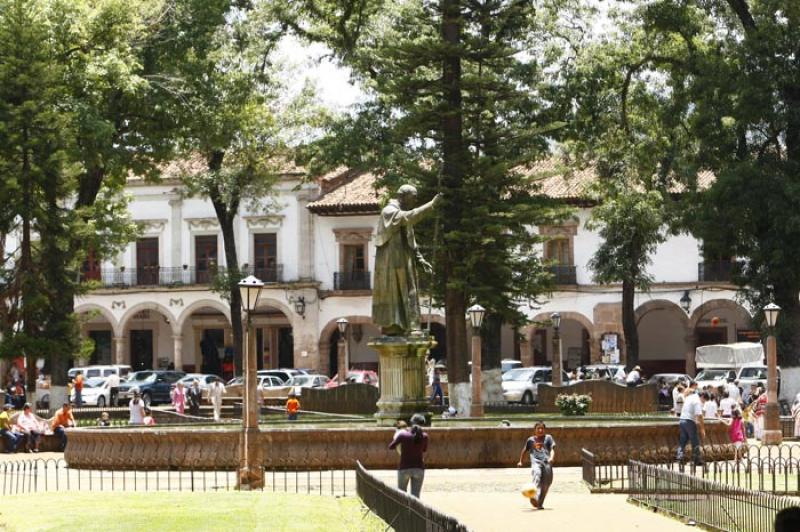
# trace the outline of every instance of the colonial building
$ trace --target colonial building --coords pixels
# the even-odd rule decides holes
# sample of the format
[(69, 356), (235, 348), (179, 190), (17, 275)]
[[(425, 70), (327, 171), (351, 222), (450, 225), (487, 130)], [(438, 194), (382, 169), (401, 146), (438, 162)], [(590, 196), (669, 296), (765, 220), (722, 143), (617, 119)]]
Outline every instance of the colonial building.
[[(340, 170), (308, 182), (300, 171), (285, 174), (276, 189), (277, 209), (266, 214), (243, 209), (236, 222), (237, 251), (243, 268), (266, 283), (253, 319), (260, 367), (305, 367), (331, 374), (336, 372), (337, 318), (346, 317), (350, 323), (350, 365), (377, 368), (377, 355), (366, 344), (379, 331), (370, 321), (372, 269), (375, 254), (374, 237), (380, 197), (372, 174)], [(199, 372), (202, 361), (201, 341), (215, 346), (219, 357), (232, 342), (228, 305), (208, 284), (217, 268), (226, 267), (221, 233), (210, 201), (185, 195), (178, 181), (169, 178), (156, 185), (133, 179), (128, 184), (131, 217), (141, 226), (142, 236), (118, 256), (86, 261), (82, 278), (96, 282), (97, 288), (76, 300), (76, 309), (82, 316), (82, 332), (97, 343), (91, 363), (125, 363), (139, 369), (173, 366)], [(565, 363), (568, 367), (599, 362), (604, 355), (624, 357), (619, 286), (594, 284), (587, 263), (601, 241), (597, 234), (584, 228), (592, 207), (585, 200), (584, 188), (595, 177), (589, 170), (568, 176), (553, 175), (543, 181), (545, 193), (574, 205), (574, 217), (561, 225), (532, 228), (551, 237), (542, 250), (545, 259), (552, 261), (557, 288), (540, 308), (524, 308), (532, 323), (522, 330), (503, 330), (502, 346), (504, 358), (520, 357), (525, 364), (547, 364), (553, 353), (549, 314), (558, 311), (562, 317), (560, 332)], [(692, 370), (694, 347), (752, 337), (750, 312), (735, 301), (735, 287), (730, 284), (731, 261), (704, 262), (700, 242), (689, 235), (671, 236), (655, 253), (650, 271), (655, 280), (650, 292), (636, 294), (641, 360), (646, 372)], [(440, 311), (422, 309), (434, 335), (444, 343), (444, 319)], [(444, 353), (442, 344), (433, 355)]]

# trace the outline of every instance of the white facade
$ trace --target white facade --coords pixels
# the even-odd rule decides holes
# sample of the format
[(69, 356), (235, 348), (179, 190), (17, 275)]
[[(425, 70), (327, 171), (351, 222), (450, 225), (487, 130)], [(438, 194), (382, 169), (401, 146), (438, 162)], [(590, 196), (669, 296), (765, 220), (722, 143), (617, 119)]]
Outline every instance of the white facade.
[[(371, 280), (375, 254), (374, 235), (378, 209), (315, 212), (307, 206), (324, 196), (321, 185), (302, 182), (300, 175), (286, 176), (277, 187), (275, 213), (243, 212), (236, 220), (237, 251), (241, 265), (257, 266), (255, 235), (275, 234), (274, 260), (280, 272), (264, 289), (254, 321), (259, 358), (265, 367), (296, 366), (334, 374), (336, 320), (346, 316), (351, 323), (350, 360), (353, 365), (377, 367), (377, 356), (365, 343), (379, 332), (371, 323)], [(201, 341), (209, 333), (220, 355), (231, 342), (229, 311), (225, 301), (211, 291), (200, 273), (198, 242), (216, 236), (216, 266), (226, 266), (222, 237), (211, 202), (202, 198), (184, 198), (176, 181), (156, 185), (131, 183), (131, 217), (142, 225), (142, 237), (157, 239), (157, 267), (148, 274), (137, 254), (137, 242), (130, 243), (121, 255), (103, 259), (100, 274), (103, 286), (77, 299), (75, 309), (84, 316), (82, 331), (104, 345), (95, 357), (139, 367), (154, 367), (170, 365), (200, 372), (204, 363)], [(656, 281), (650, 292), (636, 294), (642, 365), (646, 372), (691, 370), (694, 346), (713, 341), (731, 342), (752, 329), (749, 312), (734, 301), (735, 288), (728, 283), (699, 280), (698, 265), (702, 260), (699, 243), (689, 235), (671, 236), (655, 253), (650, 271)], [(524, 308), (532, 323), (517, 334), (506, 327), (502, 339), (503, 358), (521, 357), (526, 364), (547, 363), (552, 353), (552, 330), (548, 322), (551, 312), (562, 313), (562, 348), (567, 366), (600, 362), (603, 343), (612, 334), (622, 346), (620, 287), (594, 285), (587, 264), (601, 241), (598, 234), (584, 228), (590, 209), (578, 208), (573, 219), (560, 227), (538, 228), (555, 239), (565, 239), (572, 264), (564, 265), (575, 281), (562, 282), (540, 308)], [(333, 278), (359, 261), (364, 261), (362, 277), (344, 277), (345, 283), (337, 285)], [(682, 310), (681, 298), (691, 298), (689, 312)], [(435, 312), (432, 319), (440, 328), (444, 318)]]

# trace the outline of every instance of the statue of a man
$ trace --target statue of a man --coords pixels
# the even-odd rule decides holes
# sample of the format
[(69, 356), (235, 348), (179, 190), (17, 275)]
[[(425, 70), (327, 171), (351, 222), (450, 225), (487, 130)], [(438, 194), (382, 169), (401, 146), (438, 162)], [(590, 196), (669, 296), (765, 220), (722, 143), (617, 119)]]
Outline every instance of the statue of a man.
[(393, 336), (402, 335), (420, 329), (420, 313), (418, 297), (418, 280), (416, 267), (417, 262), (430, 271), (430, 265), (419, 253), (414, 234), (413, 226), (429, 213), (441, 199), (439, 194), (429, 202), (414, 209), (417, 193), (415, 186), (405, 184), (398, 189), (397, 197), (390, 200), (381, 212), (377, 232), (372, 317), (373, 323), (381, 328), (383, 334)]

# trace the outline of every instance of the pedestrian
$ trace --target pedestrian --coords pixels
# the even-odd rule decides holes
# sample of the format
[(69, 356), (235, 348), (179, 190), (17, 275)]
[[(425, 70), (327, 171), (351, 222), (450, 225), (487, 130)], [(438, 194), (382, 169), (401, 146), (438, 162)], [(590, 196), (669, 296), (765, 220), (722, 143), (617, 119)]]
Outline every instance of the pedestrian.
[(628, 387), (635, 387), (640, 384), (641, 378), (641, 369), (637, 364), (632, 370), (625, 379), (625, 382)]
[(755, 439), (762, 440), (764, 431), (765, 411), (766, 411), (767, 395), (764, 390), (765, 389), (759, 387), (756, 391), (756, 395), (752, 405), (751, 416), (753, 420), (754, 430)]
[(406, 492), (410, 481), (411, 495), (419, 499), (425, 473), (424, 454), (427, 450), (428, 442), (428, 435), (424, 432), (422, 427), (426, 424), (426, 418), (421, 414), (414, 414), (410, 420), (411, 425), (410, 429), (396, 431), (395, 436), (389, 446), (390, 451), (400, 446), (400, 462), (398, 468), (398, 490)]
[(294, 421), (298, 419), (298, 412), (300, 408), (300, 403), (295, 393), (291, 391), (288, 395), (288, 399), (286, 403), (287, 419), (290, 421)]
[(32, 412), (30, 403), (25, 403), (23, 407), (23, 412), (18, 415), (16, 423), (16, 431), (26, 436), (26, 448), (27, 452), (31, 452), (38, 453), (41, 436), (43, 432), (40, 422)]
[(532, 482), (536, 488), (536, 495), (530, 498), (531, 505), (535, 508), (542, 509), (545, 498), (553, 480), (553, 466), (556, 443), (550, 434), (546, 434), (546, 425), (542, 422), (537, 422), (534, 426), (534, 435), (528, 438), (521, 452), (517, 466), (522, 468), (525, 455), (528, 454), (531, 466)]
[(118, 395), (120, 382), (120, 378), (118, 373), (111, 373), (107, 379), (107, 383), (109, 390), (109, 404), (112, 406), (117, 406)]
[(683, 384), (677, 384), (673, 389), (672, 393), (673, 401), (673, 411), (676, 417), (680, 417), (683, 405), (685, 388)]
[(13, 409), (13, 404), (7, 403), (3, 406), (3, 411), (0, 415), (0, 434), (5, 440), (5, 453), (11, 453), (15, 452), (19, 442), (22, 437), (22, 434), (16, 431), (12, 425), (11, 420), (11, 413)]
[(97, 426), (100, 427), (109, 427), (112, 425), (109, 414), (107, 411), (103, 411), (97, 421)]
[(223, 395), (225, 392), (225, 388), (221, 381), (217, 380), (209, 386), (209, 396), (213, 409), (213, 417), (214, 421), (219, 422), (221, 419), (221, 412)]
[(735, 401), (733, 402), (739, 403), (741, 399), (741, 392), (739, 386), (739, 380), (737, 379), (732, 382), (729, 382), (726, 387), (729, 397)]
[(186, 399), (186, 393), (184, 387), (184, 382), (178, 381), (175, 388), (171, 392), (172, 405), (173, 405), (177, 413), (183, 415), (185, 411)]
[(144, 410), (144, 416), (142, 422), (143, 425), (148, 426), (152, 426), (156, 425), (156, 421), (152, 415), (152, 411), (149, 407), (145, 407)]
[(738, 463), (743, 453), (743, 448), (746, 442), (742, 413), (740, 409), (737, 406), (732, 412), (732, 416), (729, 418), (721, 418), (721, 421), (729, 426), (729, 435), (731, 442), (734, 446), (735, 450), (735, 457)]
[(14, 396), (13, 403), (17, 409), (22, 409), (26, 403), (26, 398), (25, 385), (23, 379), (21, 378), (17, 378), (14, 384)]
[(82, 408), (82, 392), (84, 383), (84, 379), (82, 371), (78, 371), (74, 379), (75, 404), (78, 408)]
[(140, 395), (137, 391), (129, 403), (129, 409), (130, 413), (129, 422), (130, 425), (142, 425), (143, 423), (145, 413), (144, 410), (144, 403), (140, 396)]
[(442, 405), (444, 404), (443, 393), (441, 385), (441, 376), (440, 372), (438, 368), (434, 367), (433, 377), (432, 382), (432, 393), (430, 399), (431, 402), (435, 402), (436, 397), (439, 397), (438, 404)]
[(703, 395), (698, 395), (696, 390), (697, 386), (697, 382), (691, 382), (685, 393), (684, 402), (679, 423), (680, 434), (679, 439), (679, 445), (676, 457), (678, 461), (683, 461), (684, 457), (684, 450), (687, 443), (691, 442), (692, 448), (693, 460), (695, 465), (703, 465), (700, 446), (700, 438), (705, 439), (705, 429), (703, 415), (703, 405), (705, 400)]
[(199, 381), (195, 379), (192, 384), (187, 393), (187, 402), (189, 407), (189, 411), (190, 415), (195, 416), (199, 416), (200, 411), (200, 407), (202, 400), (202, 391), (199, 385)]
[(60, 437), (60, 450), (62, 453), (65, 449), (67, 444), (67, 438), (66, 429), (69, 428), (75, 427), (76, 423), (71, 410), (71, 406), (69, 402), (64, 402), (61, 409), (54, 416), (51, 424), (51, 428), (54, 434)]
[(719, 408), (720, 414), (722, 418), (731, 418), (733, 414), (733, 410), (737, 408), (738, 404), (736, 400), (731, 397), (729, 389), (725, 389), (722, 393), (722, 398), (719, 403)]
[(700, 397), (704, 399), (703, 406), (703, 415), (705, 419), (716, 419), (717, 417), (718, 406), (714, 398), (713, 394), (703, 391)]

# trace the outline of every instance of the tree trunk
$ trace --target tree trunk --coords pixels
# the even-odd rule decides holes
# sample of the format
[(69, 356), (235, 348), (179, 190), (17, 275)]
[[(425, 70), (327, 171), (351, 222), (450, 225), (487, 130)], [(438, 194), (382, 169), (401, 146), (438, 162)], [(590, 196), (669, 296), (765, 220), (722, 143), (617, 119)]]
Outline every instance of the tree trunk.
[(633, 282), (625, 279), (622, 284), (622, 317), (623, 331), (625, 338), (625, 345), (626, 351), (625, 358), (627, 371), (629, 371), (638, 364), (639, 354), (639, 343), (634, 304), (635, 286)]
[(487, 313), (485, 317), (484, 324), (482, 330), (482, 348), (481, 365), (483, 370), (500, 369), (502, 356), (501, 349), (501, 335), (503, 320), (500, 315)]

